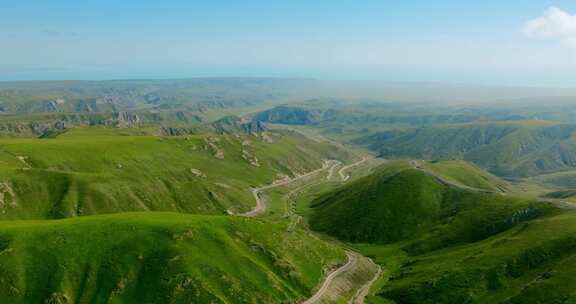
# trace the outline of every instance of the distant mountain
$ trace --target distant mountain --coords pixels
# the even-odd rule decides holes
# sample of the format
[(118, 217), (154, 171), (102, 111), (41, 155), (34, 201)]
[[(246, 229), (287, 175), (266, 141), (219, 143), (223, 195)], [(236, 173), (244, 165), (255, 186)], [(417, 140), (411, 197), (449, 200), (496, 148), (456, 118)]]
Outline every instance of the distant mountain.
[(267, 130), (265, 124), (257, 120), (244, 119), (237, 116), (227, 116), (210, 123), (203, 124), (193, 127), (175, 127), (161, 126), (160, 129), (161, 134), (168, 136), (194, 134), (208, 133), (223, 134), (255, 134), (263, 132)]
[(356, 102), (335, 99), (337, 100), (314, 100), (306, 101), (302, 104), (294, 104), (277, 106), (268, 110), (255, 114), (254, 119), (266, 122), (281, 124), (296, 125), (310, 125), (317, 126), (322, 128), (338, 126), (346, 127), (349, 124), (359, 123), (363, 125), (369, 124), (390, 125), (398, 124), (413, 125), (417, 126), (444, 123), (460, 123), (478, 120), (481, 116), (463, 113), (448, 114), (424, 113), (405, 113), (415, 105), (404, 105), (382, 102), (369, 102), (365, 101), (354, 103)]
[(75, 112), (79, 113), (123, 111), (146, 108), (151, 109), (166, 110), (178, 108), (198, 112), (214, 109), (257, 104), (267, 100), (271, 100), (293, 95), (315, 86), (315, 81), (304, 79), (244, 78), (198, 78), (178, 80), (127, 80), (105, 81), (40, 81), (0, 82), (0, 108), (3, 113), (16, 113)]
[(499, 175), (512, 176), (529, 176), (576, 168), (576, 143), (574, 135), (576, 131), (576, 125), (541, 122), (509, 122), (495, 123), (477, 123), (424, 127), (405, 130), (394, 130), (377, 133), (354, 141), (375, 151), (385, 158), (414, 158), (434, 160), (463, 159), (473, 162)]
[(298, 98), (316, 86), (316, 82), (312, 80), (257, 78), (200, 78), (184, 80), (133, 80), (111, 81), (48, 81), (0, 82), (0, 133), (18, 136), (43, 136), (54, 133), (66, 128), (91, 125), (102, 125), (122, 127), (140, 127), (153, 124), (174, 125), (189, 127), (204, 122), (209, 122), (223, 116), (223, 110), (257, 106), (263, 103), (285, 102), (288, 98)]

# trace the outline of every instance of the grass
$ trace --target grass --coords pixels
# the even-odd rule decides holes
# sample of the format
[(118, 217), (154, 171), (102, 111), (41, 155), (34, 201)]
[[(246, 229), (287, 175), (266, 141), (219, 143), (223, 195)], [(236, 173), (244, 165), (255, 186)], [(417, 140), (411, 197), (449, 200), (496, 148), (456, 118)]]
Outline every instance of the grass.
[[(345, 261), (341, 247), (313, 238), (302, 229), (288, 229), (288, 222), (249, 219), (215, 215), (249, 210), (255, 203), (249, 188), (268, 184), (284, 175), (290, 176), (319, 168), (324, 159), (352, 160), (351, 154), (326, 142), (313, 141), (295, 132), (279, 130), (250, 135), (227, 135), (205, 134), (176, 137), (157, 137), (148, 132), (101, 127), (88, 127), (69, 130), (52, 138), (0, 138), (0, 218), (13, 221), (0, 221), (0, 303), (236, 303), (288, 303), (303, 300), (320, 281), (325, 267)], [(132, 213), (140, 210), (180, 212), (176, 213), (153, 212)], [(187, 215), (182, 213), (217, 214), (213, 215)]]
[(306, 297), (319, 282), (325, 265), (344, 261), (343, 250), (312, 238), (304, 231), (286, 232), (284, 225), (236, 217), (186, 215), (173, 213), (125, 213), (121, 214), (92, 216), (60, 220), (12, 221), (0, 222), (0, 303), (185, 303), (232, 302), (269, 303), (290, 302)]
[[(525, 223), (481, 241), (469, 244), (450, 247), (420, 255), (414, 255), (407, 258), (401, 267), (391, 269), (392, 277), (379, 294), (383, 297), (395, 300), (400, 303), (564, 303), (575, 300), (573, 287), (576, 282), (571, 274), (576, 270), (576, 242), (574, 238), (576, 213), (567, 211), (558, 211), (553, 214)], [(394, 259), (395, 252), (383, 251), (378, 260)], [(369, 247), (362, 252), (373, 253)]]
[[(468, 190), (440, 182), (428, 173), (414, 169), (401, 160), (382, 165), (377, 172), (333, 191), (323, 194), (312, 203), (311, 227), (351, 243), (354, 248), (383, 266), (386, 272), (373, 288), (374, 295), (367, 299), (367, 303), (404, 303), (568, 303), (575, 300), (573, 273), (576, 269), (576, 212), (557, 208), (531, 199)], [(486, 181), (475, 167), (467, 166), (459, 162), (425, 163), (425, 167), (435, 169), (435, 173), (442, 172), (445, 179), (469, 181), (468, 186), (479, 187), (478, 181)], [(487, 179), (486, 189), (499, 179)]]
[[(419, 173), (415, 170), (409, 169), (380, 184), (381, 179), (386, 179), (386, 176), (370, 177), (359, 180), (335, 192), (323, 197), (311, 205), (314, 211), (310, 219), (312, 229), (324, 232), (344, 240), (352, 242), (393, 242), (409, 237), (429, 228), (428, 220), (436, 215), (439, 211), (441, 200), (441, 187), (435, 183), (435, 179)], [(403, 191), (407, 187), (412, 187), (410, 192)]]
[(545, 174), (532, 177), (527, 180), (540, 184), (545, 187), (559, 190), (562, 189), (572, 189), (576, 188), (576, 171), (572, 170), (569, 171), (557, 172), (549, 174)]
[[(441, 183), (433, 176), (420, 170), (414, 169), (406, 162), (398, 161), (383, 165), (377, 172), (319, 197), (311, 205), (313, 211), (309, 220), (312, 228), (350, 242), (393, 243), (408, 239), (423, 238), (421, 242), (412, 246), (411, 250), (420, 251), (444, 246), (448, 243), (474, 241), (511, 226), (510, 218), (517, 212), (525, 212), (528, 219), (546, 209), (529, 199), (517, 198), (495, 194), (472, 191)], [(477, 169), (471, 166), (467, 173), (457, 169), (458, 175), (446, 176), (455, 179), (465, 176), (476, 176), (470, 180), (483, 180)], [(436, 170), (452, 172), (453, 164), (449, 163), (444, 169), (441, 164), (432, 164)]]
[[(19, 219), (58, 218), (82, 215), (131, 211), (173, 211), (193, 213), (222, 214), (228, 211), (239, 212), (248, 210), (255, 204), (249, 188), (270, 183), (278, 178), (278, 174), (289, 175), (306, 172), (320, 167), (323, 159), (346, 159), (351, 157), (348, 153), (329, 144), (312, 141), (295, 132), (277, 131), (267, 134), (271, 141), (252, 135), (222, 135), (206, 134), (181, 137), (161, 137), (145, 135), (135, 135), (125, 130), (110, 128), (91, 127), (74, 129), (51, 139), (9, 138), (0, 138), (0, 181), (9, 186), (10, 190), (0, 190), (15, 197), (5, 198), (5, 202), (0, 203), (0, 218)], [(223, 151), (224, 159), (215, 157), (218, 151)], [(192, 170), (197, 170), (206, 177), (198, 176)], [(256, 158), (260, 166), (249, 163)], [(243, 157), (243, 150), (250, 154), (248, 158)]]
[(517, 177), (523, 177), (571, 169), (575, 143), (573, 135), (575, 131), (574, 125), (545, 122), (536, 123), (529, 121), (507, 121), (499, 123), (487, 122), (482, 123), (478, 122), (465, 124), (439, 125), (401, 130), (395, 129), (367, 135), (356, 142), (380, 153), (381, 156), (388, 158), (413, 158), (435, 160), (444, 160), (461, 159), (473, 162), (500, 176)]
[(428, 169), (451, 180), (451, 182), (479, 189), (493, 191), (508, 190), (512, 187), (508, 183), (478, 167), (469, 162), (458, 160), (449, 160), (451, 161), (433, 162), (424, 162), (424, 166)]

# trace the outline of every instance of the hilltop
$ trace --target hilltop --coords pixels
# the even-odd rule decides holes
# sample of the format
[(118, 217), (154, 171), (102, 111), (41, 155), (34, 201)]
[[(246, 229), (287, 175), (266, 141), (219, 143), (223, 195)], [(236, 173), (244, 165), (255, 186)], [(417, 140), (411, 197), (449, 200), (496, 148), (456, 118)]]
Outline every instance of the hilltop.
[[(418, 245), (435, 247), (445, 243), (476, 241), (509, 228), (518, 222), (539, 216), (542, 210), (537, 204), (529, 200), (500, 195), (500, 188), (504, 183), (493, 177), (493, 184), (482, 175), (478, 169), (470, 166), (460, 166), (454, 171), (454, 163), (441, 163), (421, 165), (407, 161), (388, 162), (374, 173), (326, 194), (312, 202), (311, 207), (313, 211), (309, 222), (312, 228), (351, 242), (390, 243), (426, 237), (426, 241)], [(470, 181), (468, 184), (461, 183), (463, 177)], [(523, 214), (517, 218), (515, 214)]]

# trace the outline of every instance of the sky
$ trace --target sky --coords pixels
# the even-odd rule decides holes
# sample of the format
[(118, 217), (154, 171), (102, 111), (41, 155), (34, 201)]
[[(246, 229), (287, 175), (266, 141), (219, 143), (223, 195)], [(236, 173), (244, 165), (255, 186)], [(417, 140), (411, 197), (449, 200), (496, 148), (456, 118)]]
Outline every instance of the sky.
[(377, 79), (395, 81), (463, 82), (470, 83), (539, 86), (576, 86), (576, 0), (485, 0), (481, 1), (415, 0), (298, 0), (274, 1), (252, 0), (236, 1), (214, 0), (209, 1), (85, 0), (20, 0), (14, 1), (0, 0), (0, 80), (37, 79), (80, 79), (169, 78), (235, 76), (308, 77), (326, 79)]

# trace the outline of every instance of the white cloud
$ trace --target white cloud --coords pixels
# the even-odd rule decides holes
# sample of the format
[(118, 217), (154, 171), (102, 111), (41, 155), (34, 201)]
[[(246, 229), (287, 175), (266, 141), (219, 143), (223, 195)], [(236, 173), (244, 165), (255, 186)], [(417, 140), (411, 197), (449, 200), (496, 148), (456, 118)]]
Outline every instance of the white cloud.
[(576, 15), (573, 15), (557, 7), (551, 7), (545, 11), (543, 15), (525, 23), (523, 31), (526, 36), (533, 38), (541, 38), (558, 39), (562, 45), (576, 48)]

